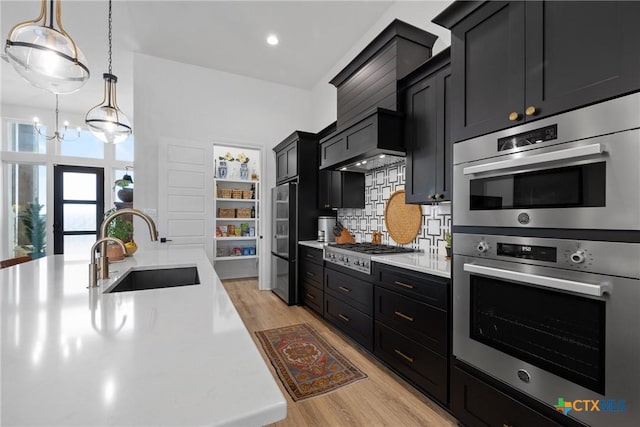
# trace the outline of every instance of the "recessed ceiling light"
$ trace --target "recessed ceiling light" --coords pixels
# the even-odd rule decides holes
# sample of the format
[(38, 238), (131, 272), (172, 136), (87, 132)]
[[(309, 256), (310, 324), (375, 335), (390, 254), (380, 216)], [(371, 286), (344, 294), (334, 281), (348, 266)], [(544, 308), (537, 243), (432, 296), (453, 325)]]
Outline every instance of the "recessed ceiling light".
[(361, 166), (361, 164), (362, 163), (358, 162), (354, 165), (359, 166)]
[(344, 171), (348, 169), (346, 167), (342, 167), (340, 170)]
[(386, 157), (384, 156), (386, 155), (382, 154), (378, 156), (380, 157), (378, 158), (382, 158), (381, 159)]
[(364, 160), (363, 159), (362, 164), (366, 164), (367, 162), (368, 161)]
[(273, 34), (272, 34), (268, 36), (266, 40), (268, 44), (274, 46), (278, 44), (279, 42), (279, 40), (277, 36)]

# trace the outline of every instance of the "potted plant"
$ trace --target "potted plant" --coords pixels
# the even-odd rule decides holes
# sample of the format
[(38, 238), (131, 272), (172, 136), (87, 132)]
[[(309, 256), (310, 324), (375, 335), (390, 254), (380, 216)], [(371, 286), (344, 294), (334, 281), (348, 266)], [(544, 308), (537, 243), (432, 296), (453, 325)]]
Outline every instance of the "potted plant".
[[(133, 239), (133, 222), (123, 216), (119, 216), (112, 220), (107, 227), (107, 236), (117, 238), (123, 241), (127, 250), (126, 254), (122, 252), (122, 250), (119, 245), (109, 243), (107, 246), (107, 256), (110, 261), (119, 261), (123, 259), (125, 255), (128, 256), (133, 255), (137, 247)], [(116, 208), (112, 208), (104, 213), (104, 219), (116, 211)]]
[[(117, 186), (121, 189), (117, 191), (118, 198), (124, 202), (133, 202), (133, 188), (128, 187), (132, 184), (132, 181), (129, 176), (130, 175), (126, 175), (121, 179), (119, 179), (114, 182), (114, 188), (113, 186), (114, 192)], [(126, 178), (129, 177), (129, 179)]]
[(33, 202), (29, 202), (24, 210), (20, 215), (20, 218), (25, 229), (25, 233), (30, 242), (31, 252), (29, 255), (32, 259), (36, 259), (46, 255), (45, 249), (46, 245), (46, 221), (45, 216), (40, 214), (40, 210), (45, 206), (40, 204), (37, 197)]
[(451, 233), (447, 231), (447, 232), (444, 233), (444, 239), (445, 243), (446, 257), (451, 259), (452, 255), (452, 238)]

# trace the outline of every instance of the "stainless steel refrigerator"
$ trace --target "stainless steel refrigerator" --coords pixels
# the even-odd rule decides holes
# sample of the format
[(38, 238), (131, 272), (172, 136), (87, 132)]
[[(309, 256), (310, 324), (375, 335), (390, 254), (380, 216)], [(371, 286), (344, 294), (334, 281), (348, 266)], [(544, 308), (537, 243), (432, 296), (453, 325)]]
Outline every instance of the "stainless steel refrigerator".
[(297, 230), (297, 183), (289, 182), (272, 188), (272, 227), (273, 237), (271, 249), (272, 255), (272, 264), (271, 275), (273, 292), (289, 305), (297, 304), (298, 300), (296, 281), (296, 259), (298, 235)]

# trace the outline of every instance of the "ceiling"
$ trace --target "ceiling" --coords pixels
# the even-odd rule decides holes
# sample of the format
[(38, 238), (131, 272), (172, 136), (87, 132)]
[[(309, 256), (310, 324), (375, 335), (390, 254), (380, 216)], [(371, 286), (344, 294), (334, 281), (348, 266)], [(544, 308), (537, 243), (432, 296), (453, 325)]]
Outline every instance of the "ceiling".
[[(141, 53), (310, 90), (384, 14), (394, 2), (390, 1), (210, 1), (153, 0), (139, 1), (113, 0), (113, 71), (118, 77), (118, 102), (127, 115), (133, 116), (133, 52)], [(102, 73), (107, 72), (107, 0), (65, 0), (62, 4), (62, 23), (86, 56), (91, 73), (90, 81), (78, 92), (60, 97), (60, 109), (78, 112), (86, 111), (102, 99)], [(2, 103), (28, 107), (53, 108), (55, 101), (53, 94), (28, 86), (5, 61), (0, 61)], [(2, 1), (0, 5), (0, 31), (4, 40), (10, 28), (18, 22), (34, 18), (38, 15), (40, 2), (36, 0)], [(269, 33), (278, 34), (281, 43), (274, 48), (265, 42)]]

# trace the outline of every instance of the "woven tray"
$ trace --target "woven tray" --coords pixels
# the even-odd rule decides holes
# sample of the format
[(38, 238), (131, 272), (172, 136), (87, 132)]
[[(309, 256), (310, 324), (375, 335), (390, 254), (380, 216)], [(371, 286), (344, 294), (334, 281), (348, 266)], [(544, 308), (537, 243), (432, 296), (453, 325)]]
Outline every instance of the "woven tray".
[(390, 237), (399, 244), (406, 244), (412, 242), (420, 231), (422, 223), (422, 211), (420, 205), (407, 205), (405, 202), (405, 190), (398, 190), (392, 194), (386, 204), (384, 220)]

